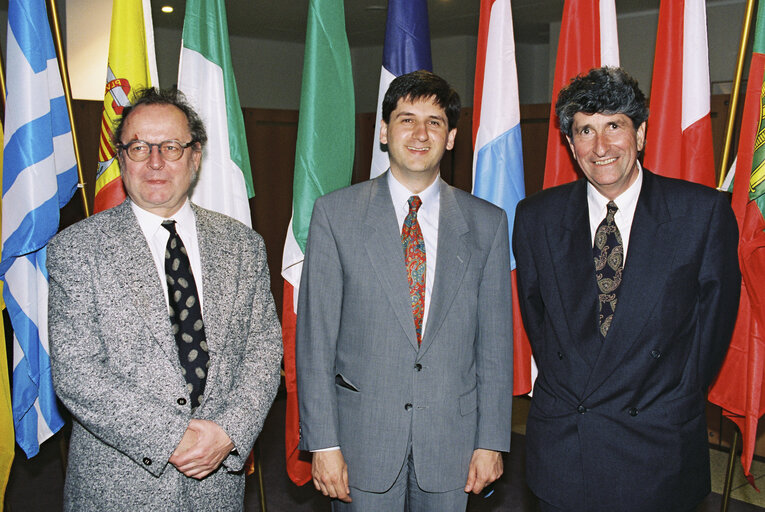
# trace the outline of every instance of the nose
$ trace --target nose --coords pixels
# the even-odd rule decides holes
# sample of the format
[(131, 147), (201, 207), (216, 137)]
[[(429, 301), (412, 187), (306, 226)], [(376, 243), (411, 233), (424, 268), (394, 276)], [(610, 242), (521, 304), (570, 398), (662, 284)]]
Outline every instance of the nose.
[(593, 149), (596, 155), (601, 156), (605, 155), (608, 150), (608, 143), (607, 138), (604, 134), (600, 133), (596, 133), (594, 141)]
[(417, 123), (414, 130), (414, 136), (417, 140), (421, 141), (425, 141), (429, 139), (428, 129), (426, 123)]
[(162, 157), (158, 146), (151, 146), (150, 151), (149, 157), (147, 160), (147, 164), (150, 168), (155, 169), (161, 169), (164, 165), (164, 160)]

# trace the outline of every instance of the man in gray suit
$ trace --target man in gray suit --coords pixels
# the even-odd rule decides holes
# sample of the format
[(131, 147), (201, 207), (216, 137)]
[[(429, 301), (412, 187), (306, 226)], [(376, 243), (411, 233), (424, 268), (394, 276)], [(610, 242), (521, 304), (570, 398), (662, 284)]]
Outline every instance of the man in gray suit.
[(393, 80), (384, 99), (380, 142), (388, 147), (391, 169), (380, 177), (329, 194), (316, 201), (311, 222), (299, 295), (296, 349), (302, 449), (313, 452), (312, 476), (315, 487), (333, 499), (333, 510), (386, 511), (465, 511), (468, 492), (478, 493), (503, 473), (502, 452), (509, 452), (511, 427), (512, 364), (510, 268), (507, 218), (501, 209), (446, 184), (438, 175), (444, 151), (453, 148), (460, 111), (459, 96), (442, 78), (421, 70)]
[(188, 194), (199, 168), (206, 136), (201, 120), (178, 93), (147, 90), (124, 115), (114, 134), (124, 185), (130, 200), (78, 223), (54, 237), (48, 248), (48, 268), (50, 276), (49, 325), (52, 372), (56, 392), (74, 418), (65, 488), (65, 509), (78, 511), (131, 510), (242, 510), (244, 487), (243, 465), (264, 421), (278, 385), (281, 353), (280, 331), (272, 298), (264, 245), (260, 235), (233, 219), (190, 204)]

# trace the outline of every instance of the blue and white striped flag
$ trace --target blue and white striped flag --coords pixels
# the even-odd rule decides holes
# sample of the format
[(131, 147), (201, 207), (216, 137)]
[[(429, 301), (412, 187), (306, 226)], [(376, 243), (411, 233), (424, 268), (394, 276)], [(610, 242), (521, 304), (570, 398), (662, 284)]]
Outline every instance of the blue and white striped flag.
[(58, 64), (43, 0), (9, 0), (7, 50), (7, 99), (6, 103), (2, 216), (2, 260), (0, 264), (0, 276), (5, 281), (4, 296), (14, 329), (13, 386), (12, 405), (17, 442), (30, 458), (39, 452), (39, 443), (53, 435), (64, 424), (57, 405), (51, 379), (47, 327), (48, 274), (45, 267), (46, 245), (59, 228), (59, 211), (73, 196), (78, 182), (71, 130)]
[[(505, 210), (507, 214), (511, 240), (516, 205), (525, 195), (518, 87), (513, 26), (510, 0), (482, 0), (481, 5), (474, 98), (473, 127), (474, 147), (473, 194), (489, 201)], [(511, 252), (511, 269), (515, 269), (515, 259)]]
[(389, 0), (388, 6), (382, 65), (375, 129), (373, 136), (373, 151), (370, 178), (378, 176), (389, 168), (389, 153), (381, 151), (379, 140), (382, 116), (382, 100), (392, 80), (401, 75), (422, 69), (432, 71), (432, 64), (427, 4), (426, 0)]

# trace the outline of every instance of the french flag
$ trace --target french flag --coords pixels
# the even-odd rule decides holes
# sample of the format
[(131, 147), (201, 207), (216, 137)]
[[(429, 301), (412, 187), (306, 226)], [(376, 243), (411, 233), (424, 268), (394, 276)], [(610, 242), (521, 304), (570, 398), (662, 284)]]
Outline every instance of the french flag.
[[(511, 5), (510, 0), (481, 0), (474, 96), (473, 127), (474, 157), (473, 168), (473, 194), (487, 200), (504, 209), (508, 217), (511, 241), (516, 205), (525, 195), (518, 87)], [(511, 267), (513, 279), (514, 360), (523, 363), (514, 368), (514, 394), (525, 394), (530, 391), (531, 379), (529, 362), (531, 355), (531, 350), (522, 325), (515, 284), (515, 259), (511, 251)]]
[(576, 180), (579, 176), (569, 152), (568, 145), (560, 132), (554, 108), (560, 90), (569, 84), (570, 80), (579, 74), (586, 73), (591, 69), (603, 66), (619, 66), (619, 56), (615, 4), (613, 0), (566, 0), (564, 4), (553, 85), (543, 188), (547, 188)]
[(650, 116), (648, 120), (648, 142), (646, 146), (644, 162), (647, 168), (662, 175), (700, 183), (712, 187), (716, 186), (716, 175), (714, 163), (710, 107), (710, 83), (705, 0), (662, 0), (660, 7), (658, 30), (650, 98)]
[(373, 151), (370, 178), (378, 177), (389, 168), (388, 153), (381, 150), (379, 140), (382, 116), (382, 103), (385, 93), (393, 79), (404, 74), (419, 70), (432, 71), (432, 64), (428, 15), (426, 0), (389, 0), (383, 54), (383, 60), (380, 81), (375, 129), (373, 136)]

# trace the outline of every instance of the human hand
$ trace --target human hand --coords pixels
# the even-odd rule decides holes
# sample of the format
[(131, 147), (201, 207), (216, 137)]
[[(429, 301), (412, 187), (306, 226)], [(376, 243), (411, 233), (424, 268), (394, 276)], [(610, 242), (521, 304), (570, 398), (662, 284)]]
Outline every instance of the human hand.
[(332, 450), (313, 452), (312, 467), (312, 477), (314, 486), (326, 496), (338, 499), (345, 502), (351, 502), (350, 491), (348, 483), (348, 476), (347, 465), (342, 454), (340, 449), (334, 449)]
[(472, 492), (477, 495), (483, 490), (485, 486), (497, 480), (503, 474), (503, 462), (501, 453), (496, 451), (481, 449), (476, 449), (473, 454), (470, 462), (467, 482), (464, 491), (467, 493)]
[(202, 479), (217, 469), (234, 447), (229, 437), (222, 427), (209, 420), (192, 419), (189, 424), (185, 433), (169, 460), (174, 466), (186, 476), (198, 479)]

